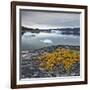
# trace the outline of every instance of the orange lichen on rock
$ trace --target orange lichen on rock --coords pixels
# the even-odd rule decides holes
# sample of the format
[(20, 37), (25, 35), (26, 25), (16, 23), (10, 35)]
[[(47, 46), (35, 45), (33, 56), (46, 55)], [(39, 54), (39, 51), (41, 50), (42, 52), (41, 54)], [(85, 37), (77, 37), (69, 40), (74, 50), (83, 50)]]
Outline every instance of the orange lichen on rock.
[(73, 50), (62, 48), (58, 48), (60, 49), (57, 49), (51, 53), (46, 52), (48, 53), (42, 55), (42, 56), (39, 57), (41, 61), (40, 66), (45, 69), (50, 71), (55, 69), (57, 65), (63, 64), (64, 65), (64, 69), (67, 71), (71, 69), (74, 64), (80, 61), (80, 55), (79, 51), (75, 50)]

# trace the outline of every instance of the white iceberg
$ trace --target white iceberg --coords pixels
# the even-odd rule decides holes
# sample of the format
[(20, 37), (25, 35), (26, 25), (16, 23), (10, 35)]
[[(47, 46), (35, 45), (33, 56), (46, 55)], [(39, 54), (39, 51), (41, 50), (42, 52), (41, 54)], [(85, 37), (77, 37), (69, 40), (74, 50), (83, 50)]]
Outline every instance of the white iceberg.
[(61, 31), (57, 30), (51, 30), (51, 33), (61, 34)]
[(39, 40), (42, 42), (48, 44), (53, 44), (52, 40), (48, 39), (43, 39), (45, 40)]
[(36, 35), (36, 33), (26, 32), (25, 34), (24, 32), (24, 37), (35, 37)]

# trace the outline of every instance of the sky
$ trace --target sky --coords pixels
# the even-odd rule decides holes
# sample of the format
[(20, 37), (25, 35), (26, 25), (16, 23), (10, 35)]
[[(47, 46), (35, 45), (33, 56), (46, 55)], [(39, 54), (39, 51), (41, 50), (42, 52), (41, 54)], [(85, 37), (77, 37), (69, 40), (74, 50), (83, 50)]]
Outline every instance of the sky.
[(21, 19), (21, 26), (24, 26), (30, 28), (36, 28), (43, 29), (56, 28), (60, 28), (67, 27), (65, 28), (70, 27), (80, 27), (80, 13), (72, 13), (74, 12), (70, 13), (66, 12), (67, 13), (63, 12), (53, 12), (55, 11), (52, 12), (48, 11), (50, 12), (46, 11), (47, 12), (43, 11), (39, 11), (27, 10), (22, 10), (20, 11)]

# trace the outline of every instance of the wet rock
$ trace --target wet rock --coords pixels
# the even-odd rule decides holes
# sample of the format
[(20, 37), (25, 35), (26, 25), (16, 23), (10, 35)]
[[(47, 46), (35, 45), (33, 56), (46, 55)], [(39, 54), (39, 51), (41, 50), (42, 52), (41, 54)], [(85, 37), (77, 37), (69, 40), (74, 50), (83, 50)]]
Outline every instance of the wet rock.
[(78, 62), (75, 64), (74, 65), (72, 68), (71, 73), (73, 73), (75, 77), (76, 76), (80, 76), (80, 62)]

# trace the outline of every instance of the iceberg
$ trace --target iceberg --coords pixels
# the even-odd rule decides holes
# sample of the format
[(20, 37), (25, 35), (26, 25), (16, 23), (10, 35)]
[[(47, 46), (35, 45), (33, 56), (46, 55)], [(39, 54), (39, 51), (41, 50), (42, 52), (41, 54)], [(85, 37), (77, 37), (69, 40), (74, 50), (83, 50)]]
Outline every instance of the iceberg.
[(39, 40), (42, 42), (48, 44), (53, 44), (52, 40), (48, 39), (43, 39), (45, 40)]

